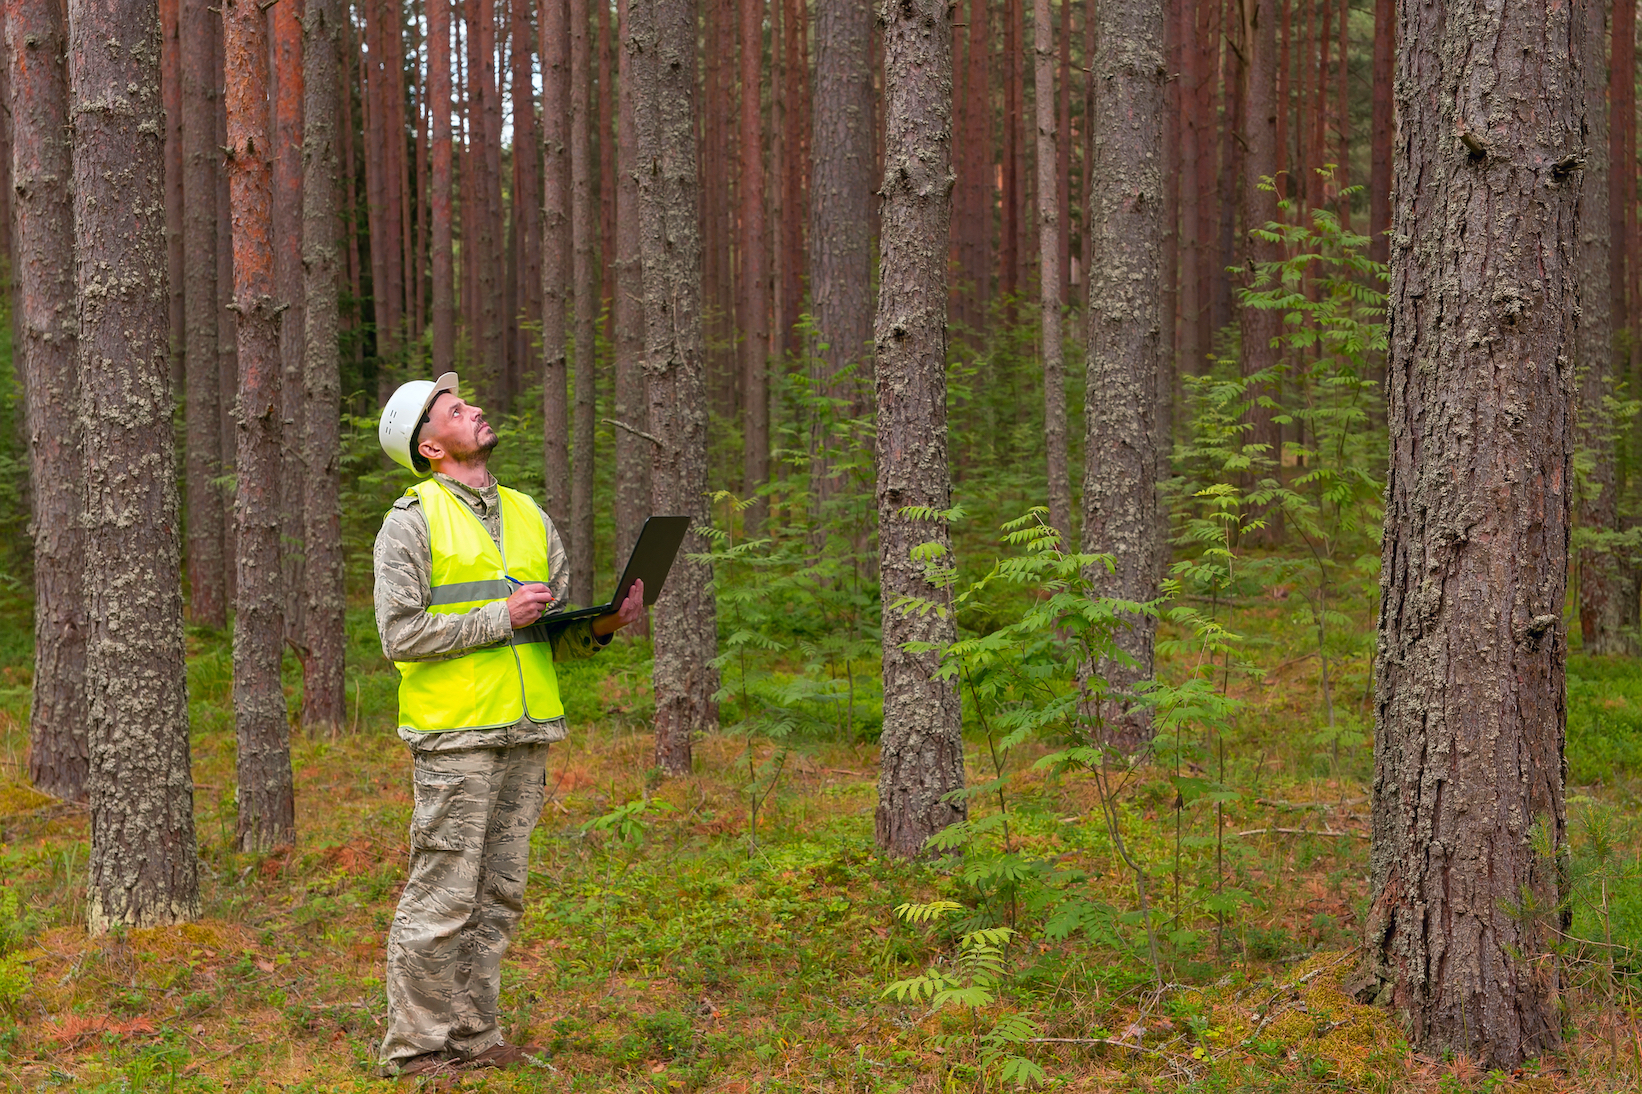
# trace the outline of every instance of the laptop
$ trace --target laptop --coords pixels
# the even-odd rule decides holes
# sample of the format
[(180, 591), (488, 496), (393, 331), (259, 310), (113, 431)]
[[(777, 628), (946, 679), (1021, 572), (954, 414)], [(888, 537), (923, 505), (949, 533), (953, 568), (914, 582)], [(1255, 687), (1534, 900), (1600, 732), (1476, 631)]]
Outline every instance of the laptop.
[(689, 516), (650, 516), (646, 520), (610, 600), (604, 604), (544, 616), (537, 624), (555, 631), (575, 621), (595, 618), (616, 612), (636, 581), (642, 580), (644, 585), (644, 602), (647, 607), (653, 605), (660, 596), (666, 579), (690, 523)]

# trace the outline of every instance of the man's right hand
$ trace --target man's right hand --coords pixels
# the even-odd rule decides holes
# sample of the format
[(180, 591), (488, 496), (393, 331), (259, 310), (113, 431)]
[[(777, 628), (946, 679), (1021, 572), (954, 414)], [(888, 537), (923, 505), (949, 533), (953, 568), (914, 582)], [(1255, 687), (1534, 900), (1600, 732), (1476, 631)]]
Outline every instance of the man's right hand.
[(520, 585), (506, 600), (512, 627), (516, 629), (530, 626), (538, 622), (548, 607), (555, 603), (555, 599), (546, 584), (533, 583)]

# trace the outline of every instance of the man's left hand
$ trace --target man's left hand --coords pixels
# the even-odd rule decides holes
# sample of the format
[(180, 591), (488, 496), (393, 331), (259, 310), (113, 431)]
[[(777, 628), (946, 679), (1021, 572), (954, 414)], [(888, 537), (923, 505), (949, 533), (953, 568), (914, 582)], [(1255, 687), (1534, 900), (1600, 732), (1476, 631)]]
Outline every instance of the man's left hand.
[(599, 617), (590, 625), (594, 635), (602, 638), (639, 621), (644, 616), (644, 589), (642, 580), (636, 580), (621, 605), (615, 613)]

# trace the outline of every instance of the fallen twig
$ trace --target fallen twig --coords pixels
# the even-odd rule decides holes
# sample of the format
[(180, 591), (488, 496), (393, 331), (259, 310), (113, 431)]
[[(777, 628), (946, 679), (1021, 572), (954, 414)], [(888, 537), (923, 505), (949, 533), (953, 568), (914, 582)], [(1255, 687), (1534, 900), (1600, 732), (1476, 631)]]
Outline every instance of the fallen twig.
[(1313, 835), (1340, 838), (1350, 838), (1369, 839), (1370, 834), (1351, 831), (1342, 832), (1325, 829), (1320, 830), (1286, 827), (1273, 827), (1271, 828), (1260, 828), (1234, 833), (1240, 837), (1244, 837), (1267, 834)]

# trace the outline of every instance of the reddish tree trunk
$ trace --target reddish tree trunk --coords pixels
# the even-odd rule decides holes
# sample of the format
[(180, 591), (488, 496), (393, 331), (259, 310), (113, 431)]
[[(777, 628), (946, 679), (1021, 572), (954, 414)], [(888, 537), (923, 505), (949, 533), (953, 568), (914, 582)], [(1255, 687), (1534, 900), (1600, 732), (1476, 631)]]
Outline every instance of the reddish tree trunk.
[(1326, 125), (1329, 113), (1328, 92), (1331, 41), (1330, 34), (1332, 11), (1330, 0), (1318, 0), (1320, 7), (1320, 27), (1317, 40), (1319, 59), (1316, 78), (1316, 94), (1312, 101), (1312, 154), (1310, 160), (1310, 203), (1313, 208), (1321, 208), (1327, 201), (1328, 189), (1322, 176), (1316, 172), (1329, 162)]
[(239, 378), (237, 417), (237, 587), (234, 648), (234, 706), (236, 715), (238, 804), (236, 843), (241, 851), (264, 851), (295, 840), (294, 804), (285, 699), (280, 680), (282, 595), (279, 563), (281, 454), (286, 445), (281, 423), (278, 287), (272, 228), (272, 171), (269, 108), (269, 31), (267, 14), (252, 0), (235, 0), (224, 8), (228, 179), (230, 184)]
[(1372, 85), (1371, 174), (1369, 188), (1370, 212), (1370, 258), (1382, 264), (1388, 260), (1389, 244), (1386, 234), (1391, 220), (1391, 178), (1394, 125), (1392, 105), (1392, 85), (1395, 43), (1395, 0), (1374, 0), (1375, 28), (1372, 56)]
[(21, 336), (18, 347), (28, 441), (35, 603), (35, 661), (29, 728), (29, 777), (36, 788), (68, 801), (86, 801), (89, 760), (86, 654), (88, 627), (84, 535), (85, 453), (80, 425), (81, 387), (78, 367), (73, 159), (70, 143), (67, 28), (58, 0), (15, 0), (5, 13), (13, 152), (15, 236), (14, 299)]
[(431, 263), (432, 373), (437, 376), (455, 367), (455, 297), (452, 192), (453, 159), (451, 109), (452, 91), (451, 68), (451, 0), (429, 0), (429, 97), (431, 116), (430, 179), (431, 189)]
[[(1070, 179), (1072, 135), (1070, 103), (1071, 74), (1070, 47), (1072, 31), (1071, 0), (1061, 0), (1060, 7), (1061, 14), (1058, 44), (1057, 133), (1056, 207), (1059, 219), (1058, 228), (1057, 254), (1061, 275), (1060, 298), (1065, 305), (1072, 303), (1070, 257), (1071, 224)], [(1178, 73), (1178, 57), (1173, 62)]]
[(1181, 62), (1179, 82), (1180, 186), (1180, 276), (1179, 309), (1181, 321), (1178, 358), (1180, 366), (1195, 373), (1202, 367), (1206, 350), (1200, 341), (1202, 239), (1200, 233), (1200, 163), (1206, 138), (1200, 108), (1201, 52), (1197, 22), (1202, 0), (1178, 0)]
[(591, 64), (589, 0), (570, 0), (571, 42), (571, 124), (570, 145), (572, 230), (572, 278), (574, 317), (574, 411), (572, 445), (571, 519), (568, 534), (571, 602), (583, 605), (593, 604), (593, 499), (595, 412), (597, 364), (595, 333), (597, 308), (594, 254), (594, 216), (591, 187), (590, 98)]
[(961, 172), (967, 188), (958, 232), (967, 256), (962, 270), (967, 284), (966, 321), (977, 338), (985, 331), (992, 276), (991, 257), (994, 183), (991, 132), (990, 57), (989, 12), (987, 0), (970, 0), (966, 57), (967, 135), (964, 145), (964, 164)]
[[(1243, 0), (1242, 46), (1247, 61), (1242, 128), (1244, 176), (1242, 180), (1243, 237), (1239, 264), (1251, 270), (1254, 266), (1275, 261), (1279, 256), (1276, 245), (1264, 240), (1256, 233), (1277, 217), (1276, 193), (1262, 186), (1262, 179), (1275, 173), (1277, 104), (1274, 100), (1276, 39), (1275, 0)], [(1240, 308), (1242, 373), (1246, 377), (1272, 368), (1279, 359), (1273, 342), (1281, 332), (1282, 313), (1273, 309)], [(1278, 459), (1283, 437), (1273, 409), (1254, 402), (1245, 418), (1252, 426), (1245, 440), (1263, 446), (1267, 458)], [(1268, 520), (1262, 539), (1274, 542), (1281, 532), (1274, 518)], [(1245, 284), (1254, 285), (1253, 277), (1246, 277)], [(1261, 388), (1261, 393), (1276, 394), (1271, 389)]]
[(1610, 214), (1610, 282), (1611, 322), (1620, 345), (1629, 348), (1632, 340), (1632, 272), (1642, 261), (1642, 255), (1631, 248), (1635, 241), (1636, 171), (1636, 58), (1634, 33), (1625, 29), (1636, 27), (1636, 0), (1612, 0), (1612, 26), (1608, 97), (1610, 116), (1609, 176), (1611, 189)]
[[(783, 254), (782, 313), (789, 325), (804, 311), (803, 275), (807, 267), (804, 232), (808, 209), (805, 187), (810, 161), (807, 135), (811, 129), (808, 103), (806, 10), (803, 0), (782, 0), (785, 6), (783, 25), (785, 41), (784, 75), (786, 172), (782, 182), (782, 205), (784, 212), (781, 222), (780, 243)], [(796, 350), (792, 326), (784, 328), (783, 356)]]
[[(1338, 57), (1336, 68), (1337, 168), (1335, 175), (1336, 194), (1349, 187), (1350, 143), (1350, 115), (1348, 91), (1349, 45), (1349, 22), (1347, 0), (1339, 0)], [(1350, 202), (1343, 200), (1338, 204), (1342, 225), (1350, 230)]]
[(1289, 120), (1291, 105), (1290, 40), (1291, 36), (1291, 0), (1278, 0), (1280, 15), (1277, 69), (1276, 128), (1275, 148), (1277, 172), (1274, 178), (1279, 199), (1285, 198), (1293, 191), (1292, 180), (1289, 174), (1292, 162), (1288, 142), (1290, 129)]
[(599, 0), (598, 12), (595, 16), (600, 38), (597, 83), (597, 126), (595, 140), (600, 167), (597, 201), (601, 216), (599, 257), (600, 281), (599, 299), (605, 310), (605, 340), (614, 343), (614, 329), (616, 184), (616, 136), (613, 128), (615, 99), (615, 10), (610, 0)]
[(514, 127), (514, 189), (513, 214), (518, 245), (516, 320), (519, 325), (512, 358), (520, 363), (517, 373), (518, 387), (529, 387), (532, 379), (524, 363), (532, 360), (532, 329), (540, 329), (542, 281), (540, 144), (538, 135), (533, 77), (533, 55), (529, 0), (511, 0), (511, 26), (512, 96)]
[(769, 342), (769, 286), (765, 210), (765, 184), (761, 98), (763, 0), (740, 0), (740, 221), (740, 320), (743, 410), (743, 442), (742, 495), (754, 501), (744, 512), (744, 524), (747, 536), (762, 534), (768, 512), (767, 501), (757, 493), (768, 482), (770, 461), (770, 412), (767, 361)]
[(542, 0), (538, 13), (543, 76), (544, 212), (543, 216), (542, 323), (544, 479), (543, 508), (559, 527), (570, 528), (571, 478), (569, 456), (569, 404), (566, 324), (571, 268), (569, 143), (570, 89), (569, 0)]
[(1021, 116), (1022, 0), (1004, 0), (1004, 22), (1002, 70), (1002, 137), (1000, 150), (1001, 216), (998, 258), (998, 280), (999, 294), (1008, 309), (1008, 322), (1015, 322), (1014, 298), (1020, 290), (1019, 273), (1023, 204), (1024, 150), (1021, 139)]
[[(234, 310), (234, 275), (231, 201), (227, 167), (220, 161), (216, 172), (217, 188), (216, 262), (218, 393), (221, 422), (220, 452), (224, 476), (231, 476), (237, 465), (237, 437), (238, 373), (237, 322)], [(237, 595), (237, 540), (238, 518), (231, 487), (224, 487), (223, 500), (224, 577), (227, 601), (233, 604)], [(213, 89), (225, 88), (224, 38), (220, 6), (210, 4), (213, 22)], [(214, 112), (216, 136), (213, 157), (220, 157), (227, 146), (228, 136), (225, 97), (219, 93)]]

